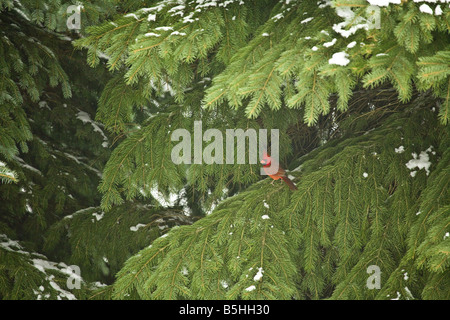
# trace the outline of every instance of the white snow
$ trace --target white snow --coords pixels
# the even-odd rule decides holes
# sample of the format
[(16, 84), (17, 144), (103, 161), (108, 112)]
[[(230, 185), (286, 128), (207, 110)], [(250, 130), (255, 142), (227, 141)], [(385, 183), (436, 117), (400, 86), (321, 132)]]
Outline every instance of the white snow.
[(95, 213), (91, 214), (97, 219), (95, 220), (99, 221), (103, 218), (104, 214), (104, 212), (103, 212), (100, 214)]
[(188, 269), (185, 267), (187, 266), (183, 266), (182, 270), (180, 271), (183, 275), (187, 276), (188, 274)]
[(0, 247), (1, 247), (6, 250), (20, 253), (29, 255), (28, 254), (30, 253), (20, 250), (24, 248), (16, 241), (10, 239), (4, 234), (0, 234)]
[[(71, 293), (61, 288), (54, 280), (55, 276), (47, 274), (47, 270), (53, 270), (69, 276), (82, 282), (83, 280), (79, 274), (73, 272), (71, 267), (62, 262), (58, 263), (46, 260), (47, 259), (44, 255), (33, 252), (26, 252), (21, 250), (22, 246), (17, 241), (11, 240), (4, 234), (0, 234), (0, 247), (6, 250), (28, 255), (28, 256), (43, 257), (41, 258), (34, 258), (29, 261), (36, 269), (45, 274), (45, 279), (52, 288), (57, 291), (57, 299), (60, 300), (64, 298), (71, 300), (76, 300), (76, 297)], [(50, 294), (43, 294), (45, 289), (43, 285), (41, 285), (37, 288), (41, 291), (32, 290), (36, 295), (38, 300), (45, 298), (50, 298)]]
[[(27, 212), (32, 213), (33, 213), (33, 211), (30, 205), (27, 203), (25, 206)], [(28, 198), (27, 201), (28, 203)]]
[(158, 11), (158, 12), (162, 10), (166, 5), (170, 3), (169, 1), (161, 1), (163, 2), (159, 2), (159, 4), (155, 6), (149, 8), (145, 8), (139, 9), (142, 11), (147, 12)]
[(46, 278), (49, 282), (52, 288), (59, 292), (58, 295), (58, 299), (65, 298), (66, 298), (69, 300), (77, 300), (75, 296), (71, 293), (65, 290), (61, 289), (57, 283), (53, 281), (54, 277), (54, 275), (50, 275), (50, 276)]
[(300, 23), (303, 24), (308, 22), (314, 19), (314, 17), (311, 17), (307, 18), (301, 21)]
[(199, 9), (207, 7), (211, 7), (222, 6), (226, 7), (226, 5), (230, 2), (226, 1), (218, 4), (216, 1), (217, 0), (214, 0), (207, 2), (203, 0), (198, 0), (195, 2), (199, 3), (196, 7), (196, 9)]
[(87, 123), (91, 124), (94, 130), (94, 132), (99, 132), (102, 136), (104, 141), (102, 144), (103, 147), (108, 147), (108, 139), (101, 128), (99, 126), (96, 122), (91, 119), (89, 114), (85, 112), (80, 110), (77, 114), (77, 119), (81, 120), (84, 124)]
[(253, 285), (249, 286), (249, 287), (245, 289), (245, 291), (250, 292), (256, 289), (256, 286), (254, 285)]
[(49, 107), (47, 102), (45, 101), (41, 101), (37, 104), (39, 104), (39, 108), (45, 108), (51, 111), (51, 108)]
[(103, 52), (99, 50), (97, 52), (97, 56), (100, 58), (102, 58), (106, 60), (110, 60), (112, 58), (108, 55), (107, 55)]
[(176, 31), (174, 31), (170, 34), (173, 35), (177, 35), (184, 36), (187, 34), (182, 32)]
[[(3, 167), (2, 171), (2, 175), (5, 175), (13, 179), (16, 179), (16, 175), (14, 171), (11, 171), (7, 166), (6, 168), (6, 164), (0, 161), (0, 167)], [(23, 166), (26, 166), (24, 165), (20, 164)], [(39, 172), (40, 174), (40, 171)]]
[(170, 13), (183, 10), (185, 9), (185, 5), (180, 5), (173, 7), (169, 10), (167, 11)]
[(260, 281), (262, 279), (264, 271), (262, 267), (260, 267), (259, 269), (258, 267), (258, 271), (257, 273), (254, 277), (253, 280), (256, 281)]
[(334, 53), (331, 59), (329, 59), (329, 64), (334, 64), (344, 66), (345, 66), (351, 61), (347, 58), (348, 56), (349, 55), (345, 52), (336, 52), (338, 53)]
[(333, 3), (329, 0), (324, 0), (326, 1), (318, 6), (320, 8), (324, 8), (328, 6), (332, 6)]
[[(370, 26), (367, 20), (360, 16), (355, 16), (355, 12), (354, 12), (348, 7), (344, 7), (336, 7), (336, 12), (338, 16), (344, 18), (344, 21), (339, 23), (332, 26), (333, 30), (341, 35), (346, 38), (355, 33), (357, 30), (362, 29), (369, 30)], [(346, 30), (345, 28), (349, 25), (351, 25), (350, 29)]]
[(433, 10), (426, 4), (422, 4), (419, 8), (419, 9), (422, 13), (433, 14)]
[(131, 231), (135, 232), (141, 228), (147, 226), (144, 224), (140, 224), (140, 223), (135, 226), (131, 226), (130, 228), (130, 232)]
[(173, 30), (173, 27), (161, 26), (163, 27), (156, 27), (155, 30), (158, 31), (160, 30), (165, 31)]
[(191, 23), (196, 21), (193, 19), (192, 18), (194, 14), (194, 12), (191, 12), (188, 16), (184, 17), (183, 18), (183, 23)]
[(405, 151), (404, 146), (399, 146), (398, 148), (394, 148), (394, 151), (397, 153), (403, 153)]
[(47, 261), (42, 259), (33, 259), (32, 261), (34, 266), (39, 270), (44, 273), (46, 269), (56, 270), (60, 270), (56, 267), (56, 263)]
[(401, 295), (397, 290), (396, 295), (397, 293), (397, 297), (390, 300), (399, 300), (401, 296)]
[(213, 203), (209, 209), (207, 210), (206, 215), (208, 215), (212, 213), (217, 205), (216, 203)]
[(323, 46), (328, 47), (329, 47), (335, 44), (337, 40), (335, 37), (332, 41), (324, 43)]
[(411, 292), (408, 287), (405, 286), (404, 290), (406, 291), (407, 295), (406, 299), (408, 300), (413, 299), (414, 299), (414, 298)]
[(94, 287), (98, 287), (99, 288), (108, 286), (106, 285), (108, 284), (104, 284), (98, 281), (97, 281), (93, 283), (92, 283)]
[(131, 13), (127, 14), (123, 17), (133, 17), (137, 20), (139, 20), (139, 18), (135, 15), (137, 14)]
[[(72, 271), (72, 269), (62, 262), (58, 264), (57, 263), (40, 259), (34, 259), (32, 260), (34, 267), (35, 267), (42, 272), (47, 275), (46, 270), (56, 270), (68, 275), (73, 278), (77, 278), (78, 280), (82, 281), (81, 277), (77, 274)], [(53, 281), (55, 275), (51, 275), (44, 278), (49, 281), (50, 286), (58, 292), (58, 299), (66, 298), (69, 300), (76, 300), (76, 297), (71, 293), (67, 291), (60, 288), (58, 284)]]
[(81, 209), (77, 211), (70, 215), (65, 216), (63, 219), (69, 219), (73, 218), (73, 216), (84, 212), (92, 209), (94, 209), (97, 207), (86, 207), (88, 208)]
[(347, 46), (347, 48), (352, 48), (358, 43), (355, 41), (350, 42)]
[(169, 198), (170, 199), (165, 199), (164, 195), (158, 190), (158, 186), (156, 185), (150, 189), (150, 192), (153, 197), (154, 198), (158, 201), (161, 206), (166, 207), (170, 207), (174, 205), (176, 200), (178, 199), (178, 195), (174, 193), (170, 193)]
[[(432, 146), (431, 146), (426, 150), (421, 152), (417, 158), (417, 153), (412, 153), (413, 159), (412, 159), (406, 163), (407, 168), (411, 170), (415, 168), (418, 168), (418, 170), (425, 169), (427, 175), (429, 175), (430, 171), (429, 169), (431, 165), (431, 163), (429, 160), (429, 156), (427, 152), (432, 152)], [(414, 177), (416, 173), (415, 174), (416, 170), (410, 173), (412, 174), (410, 175)]]
[(160, 37), (160, 34), (155, 33), (151, 32), (147, 32), (149, 33), (145, 33), (144, 36), (147, 37), (154, 37), (152, 36), (156, 37)]
[(14, 156), (14, 159), (18, 161), (20, 166), (24, 168), (34, 172), (42, 176), (42, 172), (39, 170), (29, 165), (21, 158), (17, 156)]
[(14, 10), (19, 13), (22, 17), (29, 21), (30, 21), (30, 19), (27, 14), (26, 15), (23, 11), (16, 7), (14, 7)]
[(273, 20), (276, 22), (277, 21), (280, 19), (282, 19), (284, 17), (282, 13), (280, 13), (276, 15), (271, 18)]

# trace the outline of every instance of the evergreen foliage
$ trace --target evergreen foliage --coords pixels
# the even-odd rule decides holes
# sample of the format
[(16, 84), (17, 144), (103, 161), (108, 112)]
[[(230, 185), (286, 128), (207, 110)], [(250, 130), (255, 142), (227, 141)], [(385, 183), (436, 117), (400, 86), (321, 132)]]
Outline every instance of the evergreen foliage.
[[(449, 5), (443, 1), (425, 4), (415, 0), (379, 5), (374, 17), (370, 1), (187, 0), (181, 1), (93, 1), (82, 5), (82, 30), (66, 31), (67, 8), (71, 1), (0, 1), (0, 297), (4, 299), (450, 299), (450, 267), (450, 193), (449, 99), (450, 81)], [(291, 191), (281, 182), (261, 178), (259, 164), (175, 164), (171, 159), (173, 130), (184, 129), (193, 135), (195, 121), (202, 121), (202, 129), (279, 129), (281, 161), (299, 190)], [(73, 290), (65, 288), (70, 264), (81, 267), (82, 288)], [(368, 288), (368, 267), (377, 266), (381, 271), (381, 289)], [(235, 146), (234, 157), (241, 151)]]
[[(448, 292), (445, 288), (448, 277), (448, 240), (445, 234), (448, 223), (448, 149), (448, 128), (438, 124), (437, 115), (428, 108), (418, 108), (416, 99), (410, 106), (397, 106), (380, 126), (362, 136), (358, 131), (331, 145), (327, 144), (301, 159), (299, 169), (291, 171), (299, 190), (294, 193), (280, 184), (272, 187), (267, 179), (220, 203), (213, 213), (193, 225), (171, 230), (167, 237), (158, 239), (127, 262), (114, 285), (114, 297), (123, 298), (130, 294), (132, 298), (155, 299), (280, 299), (301, 298), (364, 299), (396, 297), (398, 291), (402, 298), (448, 299)], [(420, 153), (425, 151), (433, 162), (430, 175), (422, 168), (414, 177), (404, 164), (411, 160), (411, 152)], [(367, 290), (367, 267), (371, 265), (378, 265), (382, 271), (383, 290)], [(405, 144), (405, 152), (396, 153), (395, 148)], [(371, 113), (365, 113), (358, 121), (366, 122)], [(262, 279), (255, 278), (260, 267), (263, 271)], [(387, 111), (378, 113), (378, 117), (384, 116)]]
[[(98, 100), (103, 86), (110, 78), (102, 67), (92, 69), (84, 63), (86, 56), (72, 47), (70, 38), (35, 25), (27, 14), (23, 16), (16, 7), (1, 12), (2, 40), (5, 55), (1, 55), (4, 67), (1, 95), (6, 98), (2, 102), (0, 158), (0, 199), (2, 203), (0, 207), (0, 280), (0, 297), (4, 299), (62, 299), (85, 298), (102, 283), (109, 283), (124, 261), (173, 224), (185, 224), (191, 222), (189, 218), (180, 215), (184, 207), (176, 204), (169, 210), (160, 207), (157, 201), (136, 202), (126, 207), (116, 208), (104, 219), (108, 224), (97, 224), (103, 212), (98, 207), (100, 200), (97, 189), (105, 162), (110, 155), (111, 140), (101, 123), (94, 121)], [(69, 290), (65, 284), (70, 274), (68, 267), (74, 264), (81, 268), (83, 280), (81, 289)], [(122, 250), (123, 229), (130, 235), (129, 250)], [(23, 78), (32, 80), (28, 87), (22, 86)], [(78, 228), (71, 229), (74, 220)], [(15, 69), (14, 64), (21, 65), (21, 69)], [(106, 252), (113, 254), (108, 260)], [(143, 229), (141, 223), (149, 224)], [(112, 230), (115, 238), (110, 239)], [(54, 82), (60, 78), (63, 83)], [(157, 204), (158, 210), (152, 209)]]

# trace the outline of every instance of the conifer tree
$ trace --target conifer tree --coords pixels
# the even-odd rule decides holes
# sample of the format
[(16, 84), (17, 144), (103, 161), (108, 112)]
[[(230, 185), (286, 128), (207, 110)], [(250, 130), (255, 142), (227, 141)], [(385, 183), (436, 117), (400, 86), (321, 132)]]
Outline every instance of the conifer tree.
[[(450, 11), (447, 1), (365, 1), (186, 0), (129, 2), (114, 7), (113, 2), (96, 2), (81, 16), (86, 23), (73, 44), (84, 57), (86, 72), (96, 78), (92, 82), (67, 76), (74, 65), (64, 59), (57, 46), (31, 40), (30, 48), (3, 43), (3, 73), (0, 160), (1, 193), (5, 208), (1, 213), (2, 253), (10, 256), (0, 276), (8, 286), (0, 286), (1, 297), (28, 298), (35, 296), (44, 280), (54, 289), (48, 276), (34, 277), (12, 272), (18, 268), (39, 269), (40, 264), (29, 257), (35, 250), (61, 263), (58, 275), (63, 278), (68, 264), (81, 266), (85, 286), (77, 294), (78, 298), (129, 299), (449, 299), (450, 150), (449, 146), (450, 50), (448, 39)], [(299, 190), (291, 191), (285, 185), (262, 178), (259, 164), (175, 164), (170, 156), (175, 143), (170, 136), (176, 129), (184, 129), (193, 134), (195, 121), (202, 121), (202, 129), (280, 129), (280, 160)], [(1, 1), (3, 32), (29, 38), (20, 25), (55, 36), (63, 32), (60, 25), (49, 23), (52, 12), (63, 12), (68, 4), (54, 3), (44, 15), (41, 8)], [(370, 285), (370, 270), (381, 270), (378, 288)], [(42, 109), (39, 116), (26, 108), (28, 100)], [(66, 127), (74, 121), (79, 128), (70, 136)], [(61, 182), (61, 171), (77, 183)], [(20, 57), (37, 62), (26, 68)], [(95, 283), (100, 280), (108, 286), (95, 290)], [(59, 97), (54, 101), (41, 100), (43, 95)], [(41, 195), (28, 197), (30, 187)], [(62, 160), (50, 166), (52, 156)], [(39, 50), (53, 53), (42, 57)], [(57, 292), (47, 298), (62, 297)]]
[[(65, 10), (70, 3), (63, 4), (56, 2), (53, 6), (39, 2), (1, 2), (1, 17), (0, 63), (2, 67), (0, 114), (0, 202), (0, 299), (79, 299), (91, 296), (92, 290), (111, 282), (124, 261), (171, 226), (189, 223), (190, 219), (181, 214), (183, 205), (173, 204), (170, 209), (154, 209), (156, 201), (137, 201), (111, 210), (105, 220), (97, 189), (105, 162), (108, 158), (114, 142), (104, 129), (104, 125), (94, 120), (101, 90), (110, 77), (102, 65), (94, 69), (85, 64), (86, 54), (74, 49), (71, 42), (79, 33), (67, 30)], [(93, 6), (87, 5), (83, 14), (83, 27), (95, 22), (111, 13), (112, 3), (99, 3)], [(81, 270), (81, 284), (76, 288), (67, 288), (73, 274), (72, 265), (78, 266)], [(46, 15), (42, 21), (37, 18), (42, 7)], [(130, 238), (123, 248), (124, 231)], [(59, 18), (55, 25), (49, 23), (51, 17)], [(103, 13), (91, 16), (91, 11)]]

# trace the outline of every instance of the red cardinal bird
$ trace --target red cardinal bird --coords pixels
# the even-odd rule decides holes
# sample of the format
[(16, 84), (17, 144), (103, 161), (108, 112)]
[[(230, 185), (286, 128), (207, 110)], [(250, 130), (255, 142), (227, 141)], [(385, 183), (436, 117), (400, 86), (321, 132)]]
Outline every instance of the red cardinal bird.
[(298, 189), (295, 185), (286, 175), (286, 171), (278, 165), (278, 171), (274, 174), (268, 174), (271, 173), (268, 168), (272, 165), (276, 165), (275, 161), (265, 152), (263, 152), (263, 157), (261, 161), (261, 163), (263, 166), (264, 171), (275, 181), (276, 180), (282, 179), (288, 186), (291, 190), (296, 190)]

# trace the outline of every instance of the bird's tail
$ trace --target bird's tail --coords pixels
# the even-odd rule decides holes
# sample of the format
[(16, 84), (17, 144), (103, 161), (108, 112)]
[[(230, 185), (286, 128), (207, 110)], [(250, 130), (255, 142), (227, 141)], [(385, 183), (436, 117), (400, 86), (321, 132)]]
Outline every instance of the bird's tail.
[(294, 183), (286, 176), (283, 176), (281, 177), (291, 190), (296, 190), (298, 189)]

